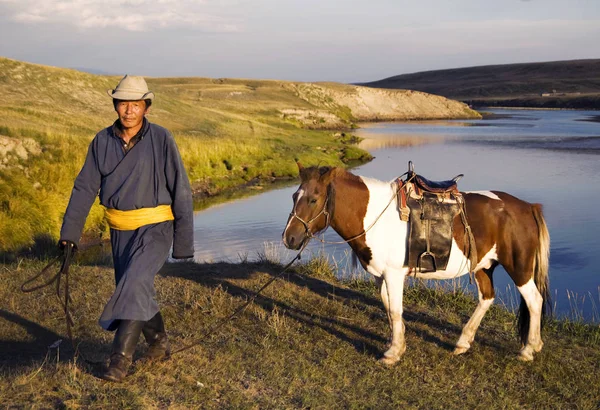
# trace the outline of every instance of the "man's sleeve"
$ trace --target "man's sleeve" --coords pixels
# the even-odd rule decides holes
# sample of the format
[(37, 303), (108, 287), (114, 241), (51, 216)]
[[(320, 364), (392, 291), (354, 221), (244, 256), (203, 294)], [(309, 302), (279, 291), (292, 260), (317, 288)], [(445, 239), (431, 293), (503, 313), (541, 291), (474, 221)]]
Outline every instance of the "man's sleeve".
[(172, 209), (174, 216), (174, 225), (173, 258), (178, 259), (184, 259), (194, 257), (193, 226), (193, 206), (192, 195), (189, 180), (176, 144), (172, 136), (169, 134), (166, 139), (166, 162), (165, 169), (167, 185), (172, 198)]
[(87, 216), (100, 188), (101, 180), (101, 175), (98, 166), (96, 152), (96, 145), (97, 139), (94, 139), (90, 145), (84, 165), (75, 181), (68, 206), (64, 216), (60, 237), (60, 240), (68, 240), (78, 245)]

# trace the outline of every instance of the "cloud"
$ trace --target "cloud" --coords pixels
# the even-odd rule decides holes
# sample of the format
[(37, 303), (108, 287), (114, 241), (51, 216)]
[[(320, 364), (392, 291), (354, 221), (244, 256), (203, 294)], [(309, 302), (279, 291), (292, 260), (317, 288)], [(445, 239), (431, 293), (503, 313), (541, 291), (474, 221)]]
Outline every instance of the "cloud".
[(243, 30), (239, 20), (219, 16), (218, 12), (224, 12), (229, 5), (230, 1), (207, 0), (203, 1), (183, 0), (0, 0), (0, 7), (8, 9), (6, 15), (14, 21), (22, 23), (35, 24), (55, 23), (74, 26), (83, 29), (94, 29), (117, 28), (129, 31), (147, 31), (159, 29), (174, 28), (213, 32), (235, 32)]

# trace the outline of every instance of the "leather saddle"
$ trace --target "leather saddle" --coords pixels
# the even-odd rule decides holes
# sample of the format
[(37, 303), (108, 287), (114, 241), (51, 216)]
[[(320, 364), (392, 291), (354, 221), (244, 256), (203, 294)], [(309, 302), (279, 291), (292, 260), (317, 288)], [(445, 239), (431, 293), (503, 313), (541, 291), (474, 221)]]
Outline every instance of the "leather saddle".
[(414, 183), (421, 191), (434, 193), (437, 194), (442, 194), (450, 192), (458, 192), (457, 182), (464, 176), (464, 174), (460, 174), (449, 180), (441, 181), (431, 181), (422, 176), (415, 173), (412, 161), (409, 161), (409, 169), (407, 175), (407, 182), (410, 181)]
[(406, 180), (398, 179), (398, 203), (401, 220), (409, 222), (408, 248), (406, 264), (410, 267), (420, 272), (433, 272), (446, 269), (453, 237), (452, 233), (453, 221), (460, 211), (460, 205), (462, 198), (457, 186), (457, 182), (464, 174), (460, 174), (450, 180), (440, 181), (432, 181), (415, 173), (413, 163), (409, 160), (409, 168), (406, 174)]

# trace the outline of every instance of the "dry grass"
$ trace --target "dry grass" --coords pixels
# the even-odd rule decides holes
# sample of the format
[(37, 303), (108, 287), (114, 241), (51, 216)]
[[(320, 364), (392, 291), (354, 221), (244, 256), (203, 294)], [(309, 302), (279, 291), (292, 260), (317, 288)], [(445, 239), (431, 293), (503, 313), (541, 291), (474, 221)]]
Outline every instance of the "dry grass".
[[(212, 264), (179, 263), (166, 265), (156, 280), (158, 295), (174, 347), (178, 348), (202, 337), (200, 345), (174, 356), (170, 361), (147, 365), (137, 364), (124, 383), (115, 385), (96, 378), (99, 367), (73, 360), (73, 351), (67, 340), (62, 314), (51, 291), (23, 295), (18, 291), (20, 283), (43, 265), (41, 261), (25, 260), (18, 264), (0, 265), (0, 369), (0, 401), (9, 408), (417, 408), (597, 408), (600, 400), (600, 385), (597, 372), (600, 354), (597, 326), (580, 324), (576, 332), (556, 321), (544, 331), (545, 348), (531, 364), (515, 360), (519, 347), (514, 327), (514, 315), (495, 306), (484, 319), (471, 352), (455, 358), (450, 352), (475, 304), (473, 298), (459, 291), (450, 294), (417, 286), (406, 291), (407, 352), (396, 366), (387, 368), (376, 361), (385, 348), (388, 332), (384, 311), (372, 282), (342, 283), (334, 279), (321, 260), (312, 261), (272, 284), (251, 306), (213, 335), (204, 334), (214, 323), (230, 314), (282, 267), (274, 263)], [(111, 268), (79, 265), (72, 268), (76, 342), (84, 355), (93, 360), (101, 360), (108, 354), (111, 336), (95, 323), (113, 287)], [(64, 339), (58, 350), (47, 348), (58, 339)], [(144, 350), (140, 342), (138, 354)]]

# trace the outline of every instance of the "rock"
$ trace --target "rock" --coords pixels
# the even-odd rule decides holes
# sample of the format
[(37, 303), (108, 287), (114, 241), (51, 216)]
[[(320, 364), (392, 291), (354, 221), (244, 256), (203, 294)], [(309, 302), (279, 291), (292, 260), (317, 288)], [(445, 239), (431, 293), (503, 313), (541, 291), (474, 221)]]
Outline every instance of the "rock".
[(16, 162), (19, 160), (27, 160), (30, 155), (40, 155), (42, 152), (40, 144), (31, 138), (23, 138), (21, 139), (0, 135), (0, 167), (5, 168), (9, 166), (11, 162)]

